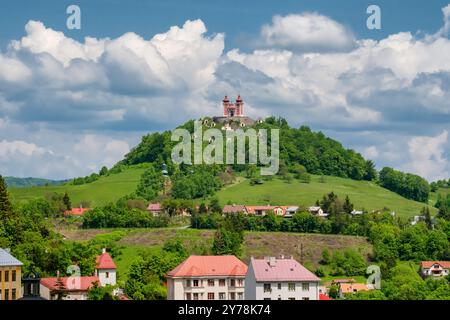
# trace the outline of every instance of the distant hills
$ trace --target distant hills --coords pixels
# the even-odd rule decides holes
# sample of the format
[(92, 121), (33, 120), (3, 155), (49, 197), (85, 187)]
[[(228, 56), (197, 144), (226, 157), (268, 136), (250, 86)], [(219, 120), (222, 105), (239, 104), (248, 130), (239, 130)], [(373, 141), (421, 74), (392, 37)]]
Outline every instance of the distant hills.
[(36, 186), (55, 185), (61, 185), (68, 181), (69, 180), (53, 180), (38, 178), (26, 177), (28, 178), (8, 177), (4, 177), (6, 183), (9, 188), (23, 188)]

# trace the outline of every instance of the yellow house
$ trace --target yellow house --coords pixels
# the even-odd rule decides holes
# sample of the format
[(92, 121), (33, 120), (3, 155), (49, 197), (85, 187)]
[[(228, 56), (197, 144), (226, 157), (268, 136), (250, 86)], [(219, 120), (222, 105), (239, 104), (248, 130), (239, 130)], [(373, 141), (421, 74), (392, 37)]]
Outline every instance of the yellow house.
[(0, 249), (0, 300), (14, 300), (18, 299), (22, 297), (21, 286), (21, 269), (23, 264), (21, 262), (11, 255), (8, 249)]

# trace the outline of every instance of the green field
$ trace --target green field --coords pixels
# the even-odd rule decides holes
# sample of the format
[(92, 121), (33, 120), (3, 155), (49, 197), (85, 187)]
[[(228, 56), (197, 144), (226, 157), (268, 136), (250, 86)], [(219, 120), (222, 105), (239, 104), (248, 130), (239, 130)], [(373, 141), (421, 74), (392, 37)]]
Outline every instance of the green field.
[[(303, 262), (305, 266), (311, 270), (315, 270), (319, 265), (323, 250), (327, 248), (330, 252), (352, 248), (367, 257), (372, 252), (372, 247), (364, 237), (336, 235), (309, 234), (278, 232), (246, 232), (243, 247), (242, 261), (249, 263), (251, 255), (258, 258), (266, 256), (292, 255), (296, 259)], [(204, 254), (211, 248), (215, 230), (201, 230), (186, 228), (160, 228), (158, 229), (82, 229), (58, 230), (68, 241), (85, 241), (97, 237), (101, 234), (113, 234), (120, 230), (125, 234), (117, 243), (121, 248), (121, 253), (115, 260), (121, 280), (125, 280), (130, 266), (142, 250), (159, 250), (168, 239), (179, 239), (191, 253)]]
[[(248, 179), (224, 189), (216, 194), (222, 204), (230, 203), (235, 204), (260, 205), (264, 204), (279, 205), (294, 205), (311, 206), (315, 204), (316, 200), (321, 199), (323, 195), (332, 191), (343, 199), (348, 195), (357, 210), (364, 209), (369, 211), (374, 210), (381, 209), (385, 207), (395, 212), (402, 217), (410, 217), (419, 214), (421, 209), (425, 204), (404, 198), (397, 194), (381, 187), (372, 182), (366, 181), (358, 181), (336, 177), (325, 176), (325, 182), (320, 182), (321, 177), (312, 175), (311, 183), (302, 183), (297, 180), (293, 180), (291, 184), (279, 179), (264, 182), (264, 184), (251, 186)], [(430, 206), (432, 213), (437, 213), (436, 209)]]
[(62, 193), (67, 192), (70, 197), (74, 207), (78, 206), (81, 201), (88, 201), (92, 207), (105, 204), (109, 202), (118, 200), (122, 196), (135, 191), (141, 175), (146, 170), (142, 168), (130, 168), (122, 172), (102, 177), (98, 180), (88, 184), (77, 185), (46, 186), (26, 188), (13, 188), (9, 189), (10, 194), (13, 202), (19, 202), (45, 196), (47, 193), (56, 192)]

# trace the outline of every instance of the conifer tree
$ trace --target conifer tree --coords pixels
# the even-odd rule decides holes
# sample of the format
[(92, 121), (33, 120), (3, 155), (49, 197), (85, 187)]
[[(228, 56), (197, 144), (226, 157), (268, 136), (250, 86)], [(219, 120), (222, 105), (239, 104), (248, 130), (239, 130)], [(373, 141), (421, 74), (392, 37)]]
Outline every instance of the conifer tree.
[(6, 184), (2, 176), (0, 174), (0, 220), (2, 219), (11, 218), (13, 214), (12, 206), (8, 195)]

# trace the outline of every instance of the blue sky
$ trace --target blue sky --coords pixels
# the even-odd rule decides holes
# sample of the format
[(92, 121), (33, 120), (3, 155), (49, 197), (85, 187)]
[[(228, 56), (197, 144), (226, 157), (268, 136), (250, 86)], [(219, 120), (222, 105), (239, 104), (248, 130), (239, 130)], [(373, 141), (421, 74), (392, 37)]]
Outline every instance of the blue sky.
[[(305, 124), (322, 131), (375, 161), (378, 167), (387, 165), (422, 175), (431, 180), (450, 177), (450, 139), (447, 132), (450, 127), (450, 40), (450, 1), (398, 1), (332, 0), (286, 1), (253, 0), (243, 1), (174, 1), (106, 1), (1, 1), (0, 8), (0, 175), (64, 178), (89, 174), (104, 165), (112, 166), (147, 132), (168, 129), (191, 118), (219, 113), (221, 96), (243, 94), (247, 113), (252, 116), (283, 115), (294, 126)], [(72, 4), (80, 5), (82, 14), (82, 30), (67, 30), (65, 9)], [(371, 4), (379, 4), (382, 14), (382, 30), (366, 29), (366, 8)]]

